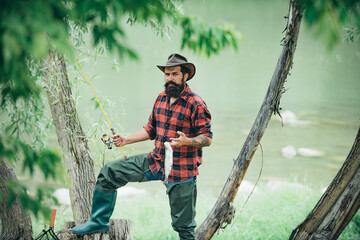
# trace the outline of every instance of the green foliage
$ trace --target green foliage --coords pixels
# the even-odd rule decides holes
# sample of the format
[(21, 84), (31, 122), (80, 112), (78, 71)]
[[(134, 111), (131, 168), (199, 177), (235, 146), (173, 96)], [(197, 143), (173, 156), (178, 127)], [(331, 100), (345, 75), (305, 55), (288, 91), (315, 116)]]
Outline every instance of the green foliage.
[[(18, 100), (16, 104), (5, 104), (4, 111), (0, 116), (2, 120), (0, 127), (0, 159), (4, 158), (17, 165), (22, 164), (22, 173), (28, 172), (32, 177), (36, 169), (40, 170), (45, 179), (59, 179), (62, 172), (61, 158), (58, 151), (46, 147), (46, 136), (47, 130), (51, 125), (48, 116), (44, 113), (43, 106), (39, 98), (34, 98), (30, 97), (28, 101)], [(17, 182), (8, 182), (8, 199), (0, 199), (1, 201), (6, 200), (9, 207), (14, 202), (15, 198), (18, 198), (24, 209), (30, 209), (33, 214), (38, 217), (41, 212), (45, 217), (50, 213), (50, 208), (43, 202), (52, 198), (49, 193), (53, 192), (49, 188), (37, 187), (35, 197), (29, 195), (27, 187)]]
[(94, 37), (94, 44), (96, 45), (101, 42), (106, 43), (110, 51), (117, 50), (120, 57), (128, 55), (132, 58), (137, 58), (135, 52), (129, 48), (122, 42), (125, 38), (125, 34), (118, 22), (121, 17), (131, 15), (144, 20), (154, 19), (161, 22), (165, 15), (171, 15), (171, 10), (166, 8), (172, 1), (145, 0), (137, 1), (126, 0), (118, 1), (63, 1), (51, 0), (47, 1), (39, 0), (30, 1), (22, 0), (16, 1), (4, 0), (1, 5), (0, 14), (1, 18), (0, 25), (0, 74), (1, 94), (2, 100), (8, 96), (14, 102), (19, 98), (27, 98), (33, 94), (39, 95), (39, 88), (35, 85), (35, 80), (29, 73), (27, 57), (38, 59), (46, 57), (50, 50), (54, 48), (61, 53), (71, 53), (71, 49), (68, 45), (69, 35), (69, 31), (72, 23), (78, 26), (89, 25)]
[(32, 1), (16, 1), (6, 0), (1, 2), (0, 17), (1, 15), (0, 27), (0, 82), (2, 106), (6, 102), (3, 100), (8, 97), (14, 102), (19, 98), (28, 98), (33, 95), (38, 96), (40, 88), (35, 84), (35, 79), (29, 72), (28, 66), (29, 56), (36, 59), (40, 59), (46, 56), (53, 42), (53, 47), (58, 47), (64, 49), (64, 44), (68, 35), (68, 30), (67, 25), (64, 20), (66, 16), (66, 10), (61, 1), (42, 1), (38, 0)]
[(344, 38), (347, 43), (349, 43), (349, 41), (353, 42), (357, 42), (359, 39), (360, 35), (357, 27), (347, 27), (349, 28), (345, 28), (346, 34), (345, 32), (345, 36)]
[(180, 23), (183, 30), (182, 43), (181, 48), (183, 49), (185, 46), (192, 50), (196, 53), (205, 53), (208, 57), (214, 54), (218, 54), (221, 49), (231, 46), (237, 51), (238, 46), (238, 42), (242, 37), (242, 35), (234, 30), (234, 26), (230, 24), (225, 24), (222, 26), (218, 25), (213, 27), (209, 25), (200, 19), (196, 17), (187, 17), (185, 16), (180, 19)]
[(358, 29), (360, 29), (360, 0), (299, 0), (297, 1), (305, 6), (304, 17), (305, 22), (310, 26), (316, 29), (316, 36), (323, 39), (329, 49), (333, 48), (338, 43), (339, 43), (344, 35), (346, 40), (352, 41), (358, 39)]
[(39, 98), (29, 97), (28, 101), (18, 100), (16, 104), (7, 104), (4, 108), (6, 115), (2, 114), (0, 115), (3, 120), (0, 126), (1, 135), (0, 142), (0, 160), (3, 156), (10, 161), (20, 161), (23, 165), (23, 171), (29, 171), (30, 175), (33, 175), (34, 167), (38, 167), (41, 171), (46, 179), (49, 177), (56, 179), (61, 169), (61, 158), (59, 153), (55, 150), (46, 148), (46, 141), (47, 131), (52, 125), (51, 119), (44, 111), (44, 107)]
[[(183, 11), (181, 5), (177, 4), (182, 2), (183, 1), (165, 0), (167, 1), (162, 1), (164, 7), (167, 11), (168, 12), (167, 16), (169, 17), (170, 21), (162, 21), (158, 19), (153, 18), (145, 19), (140, 18), (137, 16), (133, 14), (129, 14), (129, 16), (127, 22), (131, 25), (135, 25), (133, 24), (139, 23), (145, 26), (150, 26), (154, 31), (157, 36), (161, 36), (162, 39), (166, 36), (169, 40), (170, 38), (170, 34), (174, 32), (173, 25), (178, 25), (178, 19), (180, 19), (183, 14)], [(169, 22), (171, 23), (173, 24), (169, 24)]]
[(54, 189), (45, 187), (37, 188), (36, 193), (34, 196), (29, 195), (26, 187), (21, 184), (17, 182), (10, 181), (7, 183), (8, 191), (7, 206), (9, 209), (16, 199), (19, 200), (23, 209), (29, 209), (33, 213), (35, 217), (39, 217), (40, 212), (44, 218), (49, 219), (51, 215), (51, 209), (45, 203), (50, 201), (58, 205), (57, 199), (51, 195)]
[[(238, 46), (238, 41), (242, 38), (242, 34), (236, 31), (233, 25), (228, 23), (221, 25), (211, 26), (201, 19), (197, 17), (184, 15), (182, 8), (173, 1), (168, 1), (166, 7), (171, 12), (170, 19), (174, 25), (180, 25), (183, 31), (181, 49), (188, 48), (198, 54), (204, 54), (208, 57), (214, 54), (219, 54), (220, 50), (230, 46), (237, 50)], [(131, 16), (127, 21), (131, 24), (139, 22), (145, 25), (150, 25), (157, 35), (159, 35), (163, 38), (165, 36), (169, 38), (169, 34), (174, 31), (172, 27), (163, 22), (153, 19), (139, 20)]]
[[(111, 135), (110, 128), (108, 123), (95, 96), (92, 94), (88, 101), (90, 103), (84, 111), (85, 112), (84, 117), (86, 121), (82, 122), (90, 128), (85, 128), (85, 137), (88, 143), (95, 166), (100, 168), (108, 161), (112, 161), (120, 158), (116, 149), (109, 151), (106, 145), (101, 142), (100, 137), (106, 134)], [(87, 50), (86, 46), (80, 44), (75, 50), (80, 62), (84, 61), (89, 62), (94, 66), (108, 65), (112, 65), (112, 70), (116, 71), (118, 62), (109, 55), (106, 48), (101, 45), (96, 48), (91, 50)], [(82, 96), (82, 92), (87, 92), (91, 91), (88, 82), (84, 80), (83, 73), (78, 64), (68, 62), (67, 65), (72, 67), (67, 70), (76, 107), (78, 108), (78, 99)], [(121, 118), (119, 115), (124, 115), (124, 104), (117, 106), (105, 95), (95, 89), (96, 93), (105, 112), (110, 117), (111, 124), (115, 124), (113, 127), (118, 131), (123, 132), (119, 125)], [(86, 73), (91, 83), (101, 80), (101, 76), (87, 71)]]

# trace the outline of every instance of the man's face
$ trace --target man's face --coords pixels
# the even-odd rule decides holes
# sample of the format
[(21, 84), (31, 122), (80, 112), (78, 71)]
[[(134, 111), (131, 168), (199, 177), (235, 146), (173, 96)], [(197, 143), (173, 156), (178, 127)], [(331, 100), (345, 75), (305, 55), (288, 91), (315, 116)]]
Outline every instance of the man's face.
[(165, 92), (168, 97), (172, 97), (177, 98), (181, 94), (185, 87), (185, 83), (187, 78), (188, 78), (188, 73), (183, 74), (181, 71), (181, 67), (180, 66), (177, 66), (173, 67), (166, 67), (164, 73), (165, 71)]
[[(180, 66), (177, 66), (173, 67), (166, 67), (165, 70), (165, 84), (170, 81), (170, 82), (174, 82), (177, 84), (182, 84), (183, 81), (186, 81), (188, 74), (186, 73), (183, 77), (182, 71), (181, 73), (181, 68)], [(186, 80), (185, 78), (186, 76)]]

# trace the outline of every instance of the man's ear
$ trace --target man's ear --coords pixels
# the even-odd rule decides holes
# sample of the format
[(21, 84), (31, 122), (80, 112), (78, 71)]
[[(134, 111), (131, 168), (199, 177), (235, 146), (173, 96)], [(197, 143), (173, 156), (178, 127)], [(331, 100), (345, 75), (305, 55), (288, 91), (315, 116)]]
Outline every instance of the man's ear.
[(186, 82), (189, 76), (189, 73), (185, 73), (184, 76), (184, 81)]

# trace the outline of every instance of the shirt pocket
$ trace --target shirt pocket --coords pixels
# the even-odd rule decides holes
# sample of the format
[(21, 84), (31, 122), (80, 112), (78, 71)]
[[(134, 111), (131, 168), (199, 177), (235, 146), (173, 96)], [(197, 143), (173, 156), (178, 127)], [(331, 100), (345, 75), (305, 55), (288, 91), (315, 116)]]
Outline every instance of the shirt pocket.
[(173, 114), (173, 115), (170, 120), (170, 124), (176, 129), (173, 130), (177, 131), (181, 131), (185, 133), (189, 133), (189, 130), (191, 126), (191, 120), (190, 115), (182, 113), (176, 113), (178, 114)]

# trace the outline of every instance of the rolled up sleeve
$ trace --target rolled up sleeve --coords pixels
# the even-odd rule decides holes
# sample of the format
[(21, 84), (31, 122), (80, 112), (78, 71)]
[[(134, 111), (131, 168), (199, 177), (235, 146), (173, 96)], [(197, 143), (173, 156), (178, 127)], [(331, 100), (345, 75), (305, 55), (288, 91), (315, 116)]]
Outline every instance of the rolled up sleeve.
[(196, 106), (195, 110), (192, 114), (192, 124), (196, 131), (197, 135), (204, 135), (212, 139), (213, 135), (213, 134), (211, 130), (211, 116), (210, 112), (205, 104), (201, 104)]

